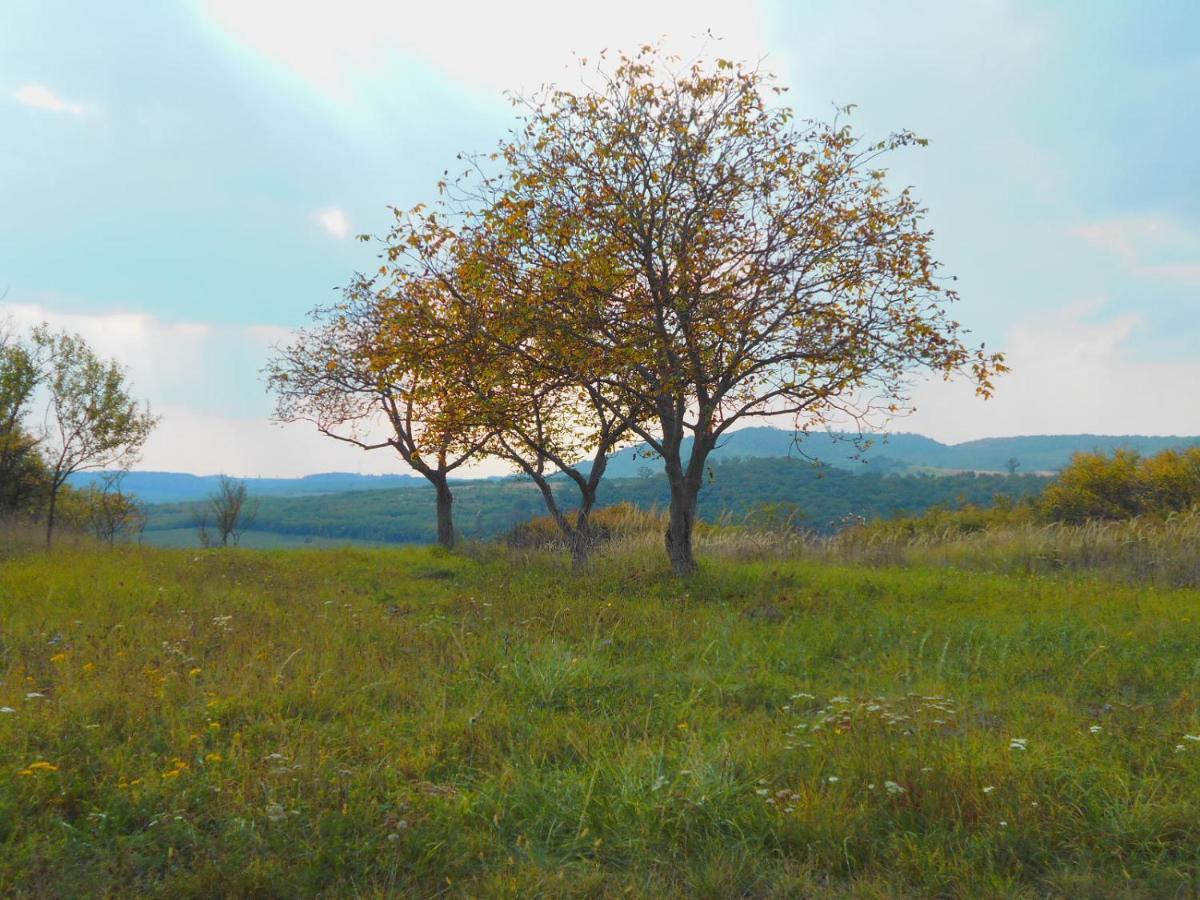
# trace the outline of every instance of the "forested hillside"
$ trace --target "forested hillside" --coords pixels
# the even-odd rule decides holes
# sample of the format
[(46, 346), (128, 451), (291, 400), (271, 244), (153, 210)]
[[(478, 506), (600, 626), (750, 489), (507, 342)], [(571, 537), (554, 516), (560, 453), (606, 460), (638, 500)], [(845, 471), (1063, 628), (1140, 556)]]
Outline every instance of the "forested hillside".
[[(1037, 475), (885, 475), (867, 471), (859, 474), (794, 458), (735, 459), (722, 459), (710, 467), (708, 481), (701, 493), (700, 514), (709, 522), (724, 516), (772, 515), (821, 531), (833, 531), (846, 516), (873, 518), (920, 512), (936, 505), (988, 504), (999, 494), (1014, 499), (1040, 492), (1047, 480)], [(433, 490), (426, 486), (297, 497), (261, 497), (252, 530), (281, 534), (348, 538), (394, 542), (426, 542), (434, 540)], [(455, 490), (455, 516), (464, 537), (491, 538), (545, 511), (538, 490), (521, 478), (460, 483)], [(644, 508), (665, 506), (670, 498), (665, 478), (653, 473), (646, 477), (608, 479), (601, 485), (600, 506), (628, 502)], [(156, 531), (191, 527), (193, 516), (190, 503), (151, 506), (147, 539), (153, 543)], [(569, 506), (572, 497), (562, 484), (562, 501)]]

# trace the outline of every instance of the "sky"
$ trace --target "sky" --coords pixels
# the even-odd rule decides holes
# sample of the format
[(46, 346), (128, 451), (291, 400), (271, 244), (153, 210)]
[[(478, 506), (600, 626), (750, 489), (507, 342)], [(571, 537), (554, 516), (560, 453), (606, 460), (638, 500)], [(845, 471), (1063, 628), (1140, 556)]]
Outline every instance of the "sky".
[(319, 436), (310, 425), (275, 425), (260, 371), (269, 353), (357, 271), (373, 269), (376, 251), (353, 236), (386, 231), (392, 207), (433, 199), (437, 179), (460, 151), (490, 150), (514, 121), (504, 91), (577, 83), (577, 57), (662, 39), (670, 49), (759, 62), (790, 89), (786, 97), (800, 117), (827, 117), (835, 105), (857, 104), (851, 122), (868, 137), (908, 128), (930, 139), (930, 146), (891, 159), (892, 185), (913, 185), (935, 230), (937, 255), (960, 280), (956, 317), (990, 348), (1005, 350), (1013, 370), (985, 404), (964, 384), (922, 380), (913, 387), (917, 412), (891, 426), (951, 442), (991, 436), (1061, 433), (1200, 434), (1200, 5), (1191, 0), (1020, 2), (1016, 0), (828, 0), (411, 3), (400, 0), (342, 0), (338, 4), (281, 0), (105, 0), (1, 0), (0, 34), (0, 317), (75, 330), (128, 367), (135, 389), (163, 418), (137, 468), (244, 476), (404, 471), (399, 459), (384, 451), (365, 453)]

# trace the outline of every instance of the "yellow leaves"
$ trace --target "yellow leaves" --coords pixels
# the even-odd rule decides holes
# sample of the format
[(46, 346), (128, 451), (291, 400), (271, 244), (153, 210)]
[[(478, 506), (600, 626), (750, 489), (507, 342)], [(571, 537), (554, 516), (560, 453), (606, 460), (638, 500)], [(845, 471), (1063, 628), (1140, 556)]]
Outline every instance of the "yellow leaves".
[(19, 770), (17, 774), (24, 777), (30, 777), (40, 772), (59, 772), (58, 766), (46, 761), (37, 761), (29, 764), (26, 768)]

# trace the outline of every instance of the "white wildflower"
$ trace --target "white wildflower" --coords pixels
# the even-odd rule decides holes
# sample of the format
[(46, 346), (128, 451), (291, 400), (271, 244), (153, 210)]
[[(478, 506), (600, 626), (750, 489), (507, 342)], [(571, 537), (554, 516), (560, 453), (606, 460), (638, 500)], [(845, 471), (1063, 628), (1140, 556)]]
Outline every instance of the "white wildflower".
[(888, 780), (884, 782), (884, 786), (888, 793), (894, 795), (905, 793), (905, 788), (896, 782)]
[(1095, 724), (1089, 727), (1089, 731), (1093, 734), (1099, 734), (1104, 730), (1099, 724)]
[(1023, 751), (1027, 749), (1027, 739), (1023, 738), (1014, 738), (1010, 740), (1009, 749), (1012, 750), (1019, 750)]
[(989, 785), (982, 788), (983, 794), (990, 794), (995, 790), (995, 786)]

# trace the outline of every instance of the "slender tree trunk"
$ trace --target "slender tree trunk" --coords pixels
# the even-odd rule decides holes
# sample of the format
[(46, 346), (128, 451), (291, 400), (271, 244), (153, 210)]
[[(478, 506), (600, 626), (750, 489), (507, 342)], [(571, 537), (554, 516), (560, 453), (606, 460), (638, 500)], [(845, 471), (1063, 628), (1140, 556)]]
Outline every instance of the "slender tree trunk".
[(58, 486), (53, 486), (51, 489), (47, 514), (46, 539), (46, 547), (50, 548), (52, 544), (53, 531), (55, 523), (56, 505), (58, 490)]
[(437, 513), (437, 526), (438, 544), (447, 549), (452, 549), (456, 541), (452, 512), (453, 497), (447, 478), (444, 474), (440, 474), (430, 479), (434, 484), (436, 491)]

